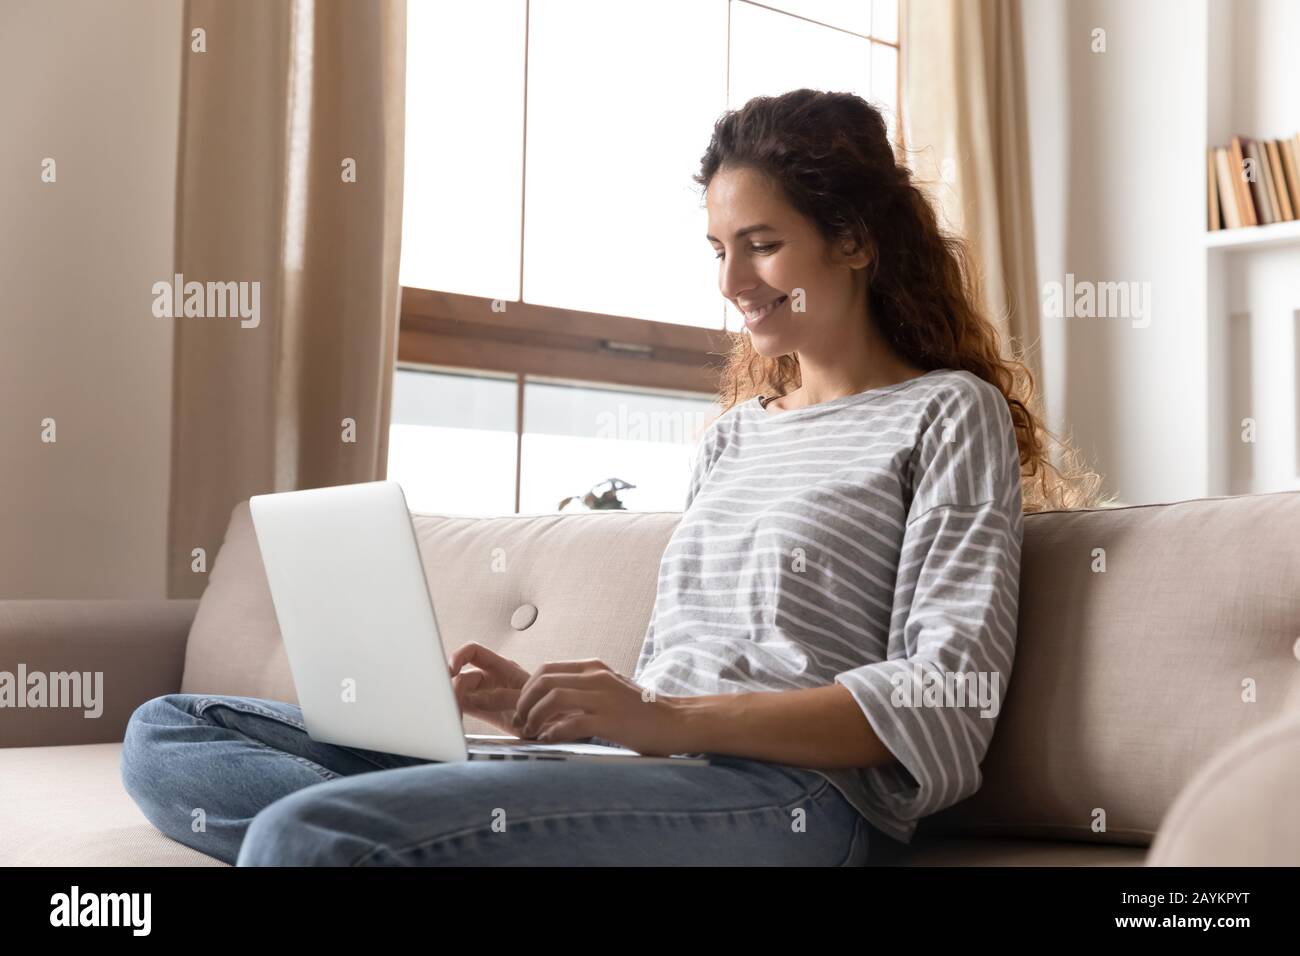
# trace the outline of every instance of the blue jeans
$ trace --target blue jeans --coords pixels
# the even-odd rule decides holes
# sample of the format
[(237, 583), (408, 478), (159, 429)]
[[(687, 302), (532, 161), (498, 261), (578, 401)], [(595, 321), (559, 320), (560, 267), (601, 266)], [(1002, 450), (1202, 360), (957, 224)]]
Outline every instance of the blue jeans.
[(440, 762), (313, 741), (306, 732), (298, 705), (243, 696), (172, 694), (151, 699), (136, 709), (126, 729), (121, 766), (123, 785), (153, 825), (170, 838), (235, 865), (441, 866), (446, 865), (735, 865), (854, 866), (866, 863), (869, 835), (877, 833), (824, 777), (806, 769), (711, 753), (711, 766), (604, 764), (575, 761), (486, 761)]

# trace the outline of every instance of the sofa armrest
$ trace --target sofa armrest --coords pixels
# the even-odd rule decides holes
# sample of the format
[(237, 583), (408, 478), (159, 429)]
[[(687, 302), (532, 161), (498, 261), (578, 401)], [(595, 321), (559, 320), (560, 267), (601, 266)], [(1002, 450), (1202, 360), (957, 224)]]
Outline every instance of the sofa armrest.
[(1162, 822), (1146, 860), (1147, 866), (1300, 866), (1300, 817), (1294, 810), (1300, 803), (1300, 713), (1289, 711), (1240, 736), (1203, 766), (1180, 792)]
[[(0, 600), (0, 748), (111, 742), (122, 740), (127, 722), (137, 706), (152, 697), (179, 691), (189, 630), (198, 605), (198, 600)], [(32, 695), (44, 684), (44, 702)]]

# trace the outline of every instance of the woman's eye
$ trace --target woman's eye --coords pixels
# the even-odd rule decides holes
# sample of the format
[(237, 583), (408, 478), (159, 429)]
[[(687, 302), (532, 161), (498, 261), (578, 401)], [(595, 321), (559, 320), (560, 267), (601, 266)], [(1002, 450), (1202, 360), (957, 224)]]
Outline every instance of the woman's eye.
[[(769, 243), (767, 244), (752, 244), (751, 247), (752, 250), (761, 254), (766, 254), (776, 249), (780, 243)], [(724, 251), (718, 251), (715, 256), (715, 260), (724, 258)]]

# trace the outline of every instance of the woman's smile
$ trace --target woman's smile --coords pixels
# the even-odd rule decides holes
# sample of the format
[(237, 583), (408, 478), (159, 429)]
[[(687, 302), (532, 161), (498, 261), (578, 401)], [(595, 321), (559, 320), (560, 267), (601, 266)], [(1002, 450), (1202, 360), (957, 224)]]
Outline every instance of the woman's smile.
[(788, 299), (786, 295), (781, 295), (758, 308), (750, 309), (742, 306), (745, 326), (752, 331), (755, 327), (771, 314), (783, 306)]

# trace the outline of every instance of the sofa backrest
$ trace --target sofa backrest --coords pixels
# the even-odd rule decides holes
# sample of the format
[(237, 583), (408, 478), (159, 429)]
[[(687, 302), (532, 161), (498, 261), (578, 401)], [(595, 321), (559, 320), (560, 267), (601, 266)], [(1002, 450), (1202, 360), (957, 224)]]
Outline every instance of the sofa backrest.
[[(483, 644), (531, 669), (549, 660), (598, 657), (620, 672), (631, 674), (647, 628), (655, 594), (659, 560), (681, 513), (592, 512), (484, 517), (413, 514), (413, 521), (446, 652), (472, 640)], [(192, 626), (182, 682), (182, 692), (255, 696), (297, 703), (297, 699), (246, 500), (235, 507)], [(469, 717), (464, 722), (466, 732), (501, 733)]]
[(971, 834), (1053, 837), (1148, 845), (1177, 794), (1201, 764), (1242, 733), (1283, 712), (1300, 709), (1300, 491), (1102, 509), (1050, 512), (1026, 516), (1016, 660), (997, 729), (983, 766), (984, 785), (973, 797), (926, 820), (920, 829)]
[[(921, 830), (1149, 844), (1173, 798), (1201, 764), (1237, 736), (1283, 711), (1300, 709), (1300, 491), (1108, 509), (1026, 515), (1017, 655), (978, 794), (922, 822)], [(651, 614), (659, 560), (680, 513), (592, 512), (479, 518), (416, 514), (414, 523), (447, 650), (477, 639), (529, 668), (548, 660), (595, 656), (630, 675)], [(244, 501), (235, 508), (190, 633), (182, 691), (241, 694), (296, 701), (248, 509)], [(468, 732), (496, 732), (467, 719)]]

